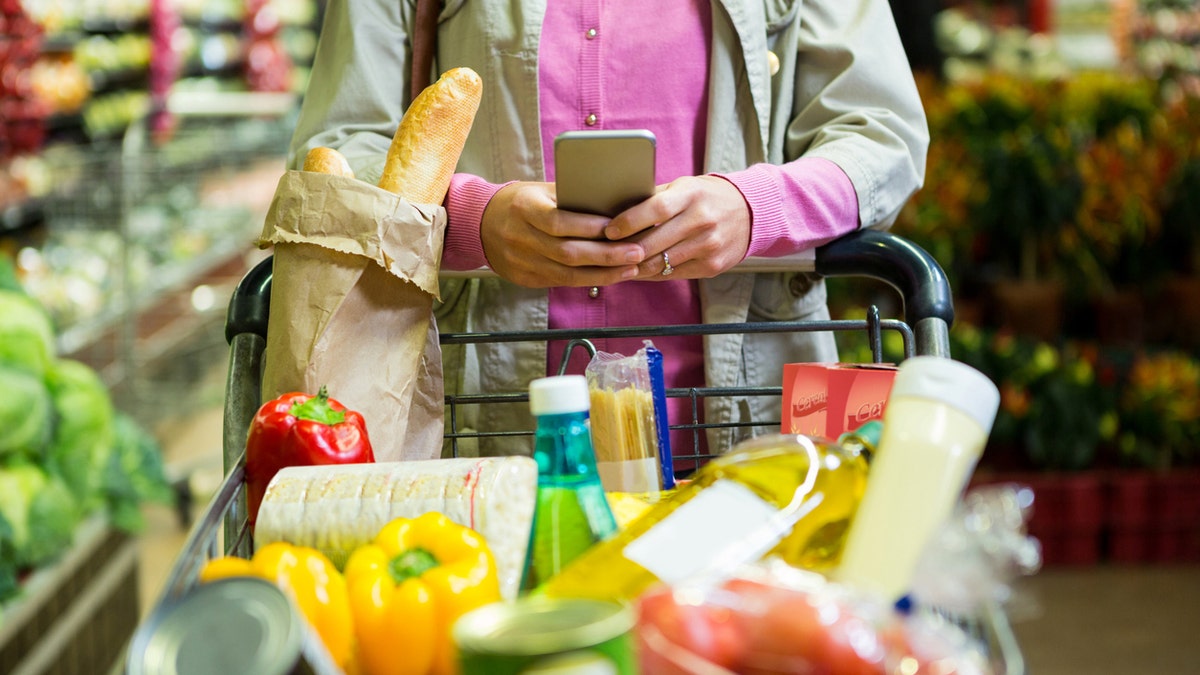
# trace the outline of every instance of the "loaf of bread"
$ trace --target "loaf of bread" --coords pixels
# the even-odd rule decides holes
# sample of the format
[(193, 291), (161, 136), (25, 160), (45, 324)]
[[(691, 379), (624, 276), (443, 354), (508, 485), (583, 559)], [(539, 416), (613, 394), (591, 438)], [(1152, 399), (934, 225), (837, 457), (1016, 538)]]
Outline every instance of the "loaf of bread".
[(286, 467), (278, 472), (268, 486), (257, 516), (254, 536), (256, 548), (277, 540), (318, 549), (340, 569), (354, 549), (371, 541), (384, 525), (396, 517), (416, 517), (428, 511), (440, 512), (454, 522), (474, 529), (485, 538), (495, 557), (503, 596), (509, 599), (515, 598), (519, 589), (533, 515), (537, 486), (537, 464), (530, 456), (462, 458), (355, 464)]
[(448, 71), (419, 94), (406, 111), (392, 139), (379, 187), (415, 203), (441, 204), (449, 187), (450, 181), (479, 107), (482, 91), (482, 79), (471, 68), (459, 67)]
[(302, 170), (309, 172), (315, 172), (336, 175), (351, 178), (355, 177), (354, 173), (345, 157), (337, 150), (326, 147), (317, 147), (310, 150), (307, 155)]

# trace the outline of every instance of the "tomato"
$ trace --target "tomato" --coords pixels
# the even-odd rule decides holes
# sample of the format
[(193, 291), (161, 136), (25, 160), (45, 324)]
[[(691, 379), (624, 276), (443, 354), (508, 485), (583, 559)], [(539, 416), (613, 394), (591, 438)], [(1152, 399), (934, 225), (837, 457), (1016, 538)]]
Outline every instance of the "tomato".
[(745, 659), (736, 670), (746, 673), (781, 673), (785, 672), (824, 673), (843, 675), (872, 675), (882, 673), (885, 653), (874, 626), (832, 598), (814, 597), (800, 591), (770, 586), (747, 580), (732, 580), (726, 587), (735, 592), (747, 609), (738, 615), (743, 624), (742, 632), (749, 636)]
[[(639, 633), (644, 641), (654, 633), (646, 629), (651, 627), (670, 643), (680, 647), (714, 665), (729, 669), (743, 660), (748, 641), (735, 617), (734, 610), (711, 601), (713, 597), (706, 597), (703, 603), (688, 602), (685, 595), (663, 588), (643, 595), (638, 604)], [(641, 654), (652, 659), (657, 651), (664, 651), (659, 643), (644, 644)], [(663, 670), (663, 664), (643, 662), (643, 672), (671, 672), (670, 668)]]

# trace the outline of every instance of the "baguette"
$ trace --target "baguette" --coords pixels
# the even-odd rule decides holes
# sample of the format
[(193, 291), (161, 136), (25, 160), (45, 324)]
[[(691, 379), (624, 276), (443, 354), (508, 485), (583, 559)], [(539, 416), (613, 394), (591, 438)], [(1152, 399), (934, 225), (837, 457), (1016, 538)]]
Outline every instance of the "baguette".
[(355, 177), (353, 171), (345, 157), (337, 150), (326, 147), (315, 147), (307, 153), (303, 167), (303, 171), (330, 174), (351, 178)]
[(476, 72), (467, 67), (458, 67), (448, 71), (419, 94), (406, 111), (392, 139), (379, 187), (415, 203), (441, 204), (443, 200), (480, 104), (483, 82)]

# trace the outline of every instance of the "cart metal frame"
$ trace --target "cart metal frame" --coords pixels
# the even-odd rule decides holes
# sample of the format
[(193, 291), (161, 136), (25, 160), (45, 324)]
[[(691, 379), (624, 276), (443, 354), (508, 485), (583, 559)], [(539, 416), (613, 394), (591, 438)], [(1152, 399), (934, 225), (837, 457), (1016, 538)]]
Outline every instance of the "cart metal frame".
[[(949, 283), (940, 265), (919, 246), (895, 234), (863, 229), (828, 244), (807, 255), (784, 261), (750, 260), (735, 268), (734, 273), (765, 271), (812, 271), (822, 277), (864, 277), (884, 282), (896, 290), (904, 303), (904, 320), (883, 319), (873, 306), (862, 320), (800, 321), (588, 329), (553, 329), (495, 333), (446, 333), (439, 336), (443, 345), (503, 342), (567, 340), (571, 346), (597, 338), (780, 332), (862, 331), (868, 336), (874, 362), (882, 362), (882, 331), (895, 331), (902, 337), (905, 359), (917, 354), (950, 358), (949, 329), (955, 319)], [(224, 553), (248, 558), (253, 552), (246, 519), (243, 459), (247, 429), (261, 402), (259, 393), (270, 305), (271, 263), (269, 257), (248, 273), (234, 291), (227, 316), (226, 335), (230, 352), (223, 426), (223, 453), (226, 477), (201, 517), (193, 526), (165, 584), (159, 604), (176, 601), (195, 585), (205, 561)], [(985, 643), (997, 673), (1021, 675), (1025, 663), (1002, 608), (990, 605), (977, 617), (951, 618)], [(484, 392), (446, 396), (446, 415), (450, 423), (446, 436), (456, 452), (458, 440), (495, 434), (461, 431), (457, 425), (460, 406), (528, 401), (528, 392)], [(693, 414), (705, 398), (734, 395), (782, 397), (782, 387), (667, 389), (667, 396), (691, 398)], [(670, 428), (690, 430), (695, 437), (713, 425), (697, 422), (697, 414), (689, 421), (674, 420)], [(778, 429), (779, 419), (751, 422), (754, 427)], [(708, 459), (694, 452), (690, 455), (675, 453), (675, 459)], [(308, 654), (320, 664), (323, 649)]]

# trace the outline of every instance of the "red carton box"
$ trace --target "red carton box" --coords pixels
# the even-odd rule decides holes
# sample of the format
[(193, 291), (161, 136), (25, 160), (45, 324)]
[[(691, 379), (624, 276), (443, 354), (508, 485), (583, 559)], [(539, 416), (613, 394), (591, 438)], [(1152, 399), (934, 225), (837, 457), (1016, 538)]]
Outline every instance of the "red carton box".
[(844, 432), (856, 429), (866, 422), (882, 418), (897, 368), (889, 364), (840, 364), (798, 363), (785, 364), (783, 374), (783, 401), (781, 432), (807, 435), (835, 439)]
[(828, 364), (785, 364), (783, 372), (782, 411), (781, 432), (787, 434), (798, 434), (823, 437), (825, 434), (828, 412), (829, 375), (832, 370)]

